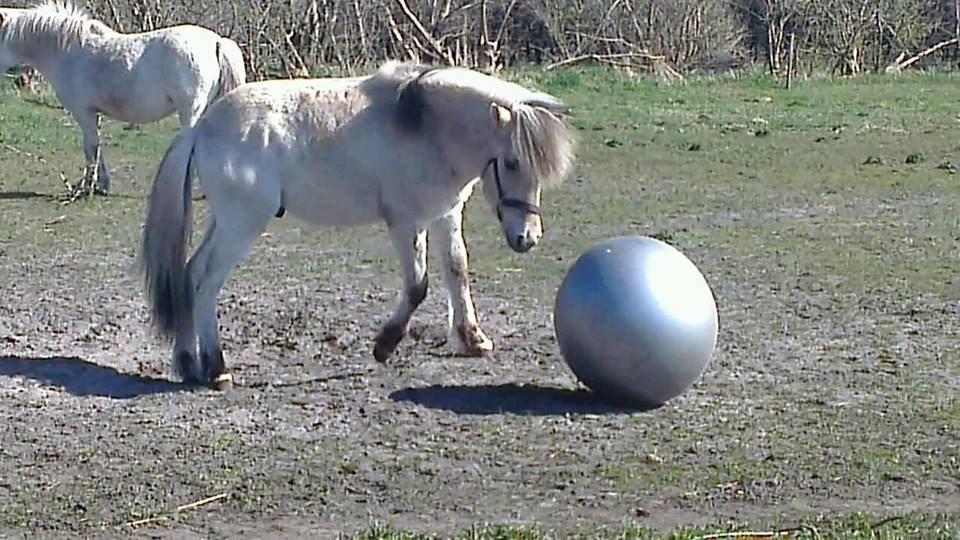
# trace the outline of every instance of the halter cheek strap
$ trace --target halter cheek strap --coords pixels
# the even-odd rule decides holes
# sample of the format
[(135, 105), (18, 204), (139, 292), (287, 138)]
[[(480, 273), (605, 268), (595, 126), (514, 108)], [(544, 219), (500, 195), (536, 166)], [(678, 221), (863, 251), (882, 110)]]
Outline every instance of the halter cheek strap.
[(512, 208), (520, 210), (526, 214), (541, 215), (541, 210), (539, 206), (517, 199), (503, 197), (503, 193), (501, 183), (501, 178), (499, 168), (498, 159), (495, 157), (488, 162), (487, 167), (493, 166), (495, 183), (497, 190), (498, 203), (497, 208), (497, 214), (498, 220), (502, 221), (502, 217), (501, 208)]

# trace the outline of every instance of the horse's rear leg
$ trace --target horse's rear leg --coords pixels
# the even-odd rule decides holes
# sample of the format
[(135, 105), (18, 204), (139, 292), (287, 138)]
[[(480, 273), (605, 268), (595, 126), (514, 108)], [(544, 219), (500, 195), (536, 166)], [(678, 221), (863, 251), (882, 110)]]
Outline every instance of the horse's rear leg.
[(431, 242), (435, 242), (440, 255), (443, 277), (448, 292), (449, 340), (458, 353), (473, 356), (481, 356), (492, 352), (494, 348), (493, 342), (486, 336), (479, 326), (469, 286), (468, 257), (462, 233), (463, 205), (459, 204), (455, 209), (432, 224), (430, 234)]
[(78, 189), (92, 188), (97, 194), (109, 194), (110, 182), (99, 134), (100, 116), (97, 112), (88, 110), (73, 113), (73, 114), (81, 130), (86, 164), (84, 178)]
[(211, 221), (204, 239), (189, 263), (191, 280), (195, 288), (194, 309), (193, 316), (199, 340), (199, 361), (194, 375), (196, 380), (223, 389), (232, 385), (232, 378), (226, 371), (219, 335), (217, 316), (217, 302), (219, 294), (228, 276), (248, 255), (255, 241), (265, 229), (269, 217), (240, 216), (238, 220)]
[(384, 326), (376, 338), (374, 350), (374, 356), (377, 361), (384, 362), (396, 349), (402, 338), (406, 335), (412, 314), (422, 302), (426, 295), (428, 284), (426, 269), (426, 231), (409, 229), (402, 227), (390, 227), (390, 233), (392, 242), (401, 262), (404, 286), (401, 295), (401, 299), (392, 316)]
[(207, 105), (205, 100), (201, 99), (202, 94), (198, 94), (194, 97), (194, 101), (179, 109), (177, 113), (182, 128), (191, 128), (198, 122), (204, 111)]
[[(183, 107), (178, 108), (177, 113), (181, 126), (181, 130), (191, 128), (195, 126), (204, 112), (206, 103), (198, 97), (207, 94), (198, 92), (193, 97), (193, 101), (184, 105)], [(205, 195), (201, 192), (194, 196), (194, 200), (201, 200), (205, 199)]]
[[(199, 361), (197, 347), (197, 336), (194, 323), (194, 317), (192, 313), (188, 319), (181, 321), (181, 326), (177, 330), (173, 351), (172, 363), (174, 370), (179, 377), (186, 382), (198, 383), (203, 382), (203, 369)], [(203, 275), (203, 271), (207, 264), (210, 249), (203, 246), (208, 246), (215, 227), (214, 219), (209, 219), (206, 230), (194, 255), (188, 263), (187, 270), (191, 285), (195, 289)]]

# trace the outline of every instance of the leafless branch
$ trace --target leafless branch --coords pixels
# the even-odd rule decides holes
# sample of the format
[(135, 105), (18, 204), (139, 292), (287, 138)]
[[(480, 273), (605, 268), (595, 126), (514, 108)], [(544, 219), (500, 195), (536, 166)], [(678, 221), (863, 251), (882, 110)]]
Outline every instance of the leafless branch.
[(410, 8), (405, 0), (394, 0), (407, 20), (414, 28), (420, 41), (426, 44), (435, 56), (446, 61), (449, 66), (454, 63), (450, 55), (450, 51), (443, 48), (440, 44), (423, 26), (419, 19)]
[(905, 60), (899, 61), (891, 65), (886, 68), (886, 73), (894, 73), (899, 72), (915, 63), (945, 47), (955, 44), (960, 44), (960, 37), (955, 37), (936, 44), (917, 54)]

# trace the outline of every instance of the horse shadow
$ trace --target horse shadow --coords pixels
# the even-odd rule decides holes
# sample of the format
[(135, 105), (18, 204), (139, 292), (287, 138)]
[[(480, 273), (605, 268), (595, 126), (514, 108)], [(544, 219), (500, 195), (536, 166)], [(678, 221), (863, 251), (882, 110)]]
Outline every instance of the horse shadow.
[(55, 110), (61, 110), (64, 108), (57, 102), (53, 102), (45, 100), (41, 98), (30, 96), (25, 96), (27, 97), (22, 97), (23, 101), (42, 107)]
[(663, 404), (631, 404), (605, 399), (585, 389), (574, 390), (534, 385), (505, 384), (501, 385), (457, 386), (439, 385), (405, 388), (391, 393), (389, 398), (397, 402), (408, 402), (433, 409), (444, 410), (465, 415), (488, 415), (511, 414), (523, 416), (545, 416), (617, 414), (645, 412), (659, 408)]
[(22, 200), (36, 198), (40, 198), (52, 200), (56, 198), (52, 195), (31, 191), (11, 191), (9, 192), (0, 192), (0, 200)]
[[(70, 193), (65, 190), (58, 194), (50, 194), (33, 191), (19, 191), (0, 192), (0, 201), (7, 200), (22, 200), (39, 198), (47, 200), (51, 202), (69, 202), (71, 197)], [(96, 198), (101, 199), (119, 199), (140, 200), (144, 199), (144, 196), (136, 193), (118, 193), (114, 192), (107, 195), (99, 193), (95, 194)], [(205, 199), (201, 195), (195, 195), (192, 200), (197, 201)], [(81, 195), (80, 200), (87, 198), (85, 195)]]
[(0, 376), (28, 378), (50, 386), (59, 387), (74, 396), (83, 397), (93, 396), (120, 399), (128, 399), (150, 395), (192, 391), (196, 386), (139, 375), (122, 373), (113, 368), (101, 366), (75, 357), (53, 357), (31, 358), (12, 356), (0, 356)]

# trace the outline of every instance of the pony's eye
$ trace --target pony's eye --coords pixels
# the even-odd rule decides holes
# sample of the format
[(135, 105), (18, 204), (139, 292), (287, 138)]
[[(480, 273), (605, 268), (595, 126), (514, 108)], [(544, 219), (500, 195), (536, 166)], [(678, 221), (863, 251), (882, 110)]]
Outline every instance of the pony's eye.
[(519, 167), (519, 159), (509, 159), (504, 161), (504, 165), (507, 170), (512, 171), (516, 171)]

